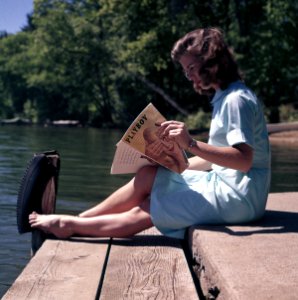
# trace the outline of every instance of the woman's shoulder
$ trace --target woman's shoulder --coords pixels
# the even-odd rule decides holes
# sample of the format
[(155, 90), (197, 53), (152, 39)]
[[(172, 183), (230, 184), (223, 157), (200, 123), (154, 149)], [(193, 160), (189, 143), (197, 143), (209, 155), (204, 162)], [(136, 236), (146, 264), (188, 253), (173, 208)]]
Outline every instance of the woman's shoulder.
[(257, 98), (253, 91), (245, 85), (246, 84), (240, 81), (238, 81), (229, 85), (229, 86), (226, 91), (226, 95), (225, 99), (224, 99), (226, 103), (233, 103), (237, 102), (244, 103), (252, 103), (256, 104), (257, 102)]
[(224, 90), (218, 90), (215, 95), (212, 101), (213, 106), (218, 108), (221, 107), (223, 108), (227, 106), (247, 106), (245, 105), (252, 106), (256, 106), (258, 102), (256, 95), (253, 93), (251, 89), (247, 87), (245, 83), (240, 81), (237, 81), (232, 83)]

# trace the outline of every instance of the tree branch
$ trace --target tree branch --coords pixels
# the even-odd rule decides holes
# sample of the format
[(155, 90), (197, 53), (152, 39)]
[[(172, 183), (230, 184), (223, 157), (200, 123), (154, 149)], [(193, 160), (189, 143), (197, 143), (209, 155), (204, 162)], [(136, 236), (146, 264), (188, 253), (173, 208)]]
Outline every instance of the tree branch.
[(184, 109), (179, 106), (176, 101), (172, 98), (163, 90), (155, 84), (144, 77), (137, 74), (135, 74), (135, 77), (141, 81), (150, 89), (157, 93), (167, 102), (178, 111), (182, 114), (186, 116), (190, 114)]

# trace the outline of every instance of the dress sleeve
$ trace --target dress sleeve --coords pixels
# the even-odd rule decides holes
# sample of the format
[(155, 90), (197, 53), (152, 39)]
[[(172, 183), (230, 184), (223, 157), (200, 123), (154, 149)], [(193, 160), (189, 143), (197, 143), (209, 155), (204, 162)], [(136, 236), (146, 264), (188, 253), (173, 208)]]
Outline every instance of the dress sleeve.
[(233, 93), (227, 96), (224, 106), (224, 127), (226, 131), (226, 138), (229, 145), (233, 146), (241, 143), (245, 143), (254, 148), (254, 130), (255, 124), (256, 108), (255, 99), (252, 99), (252, 95), (244, 92), (240, 93)]

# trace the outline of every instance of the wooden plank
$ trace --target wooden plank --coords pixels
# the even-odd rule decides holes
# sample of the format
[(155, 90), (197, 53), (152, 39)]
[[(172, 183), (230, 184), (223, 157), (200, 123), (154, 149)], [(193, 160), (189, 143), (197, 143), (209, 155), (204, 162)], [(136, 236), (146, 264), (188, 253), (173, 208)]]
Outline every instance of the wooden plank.
[(25, 299), (30, 300), (57, 299), (70, 300), (79, 299), (95, 299), (101, 275), (109, 245), (110, 239), (78, 239), (71, 240), (46, 240), (41, 248), (31, 260), (9, 290), (4, 296), (3, 300)]
[(129, 239), (113, 239), (112, 245), (104, 280), (100, 295), (100, 300), (121, 299), (171, 299), (188, 300), (199, 299), (197, 293), (184, 253), (179, 240), (168, 238), (157, 233), (156, 229), (147, 230), (136, 236)]

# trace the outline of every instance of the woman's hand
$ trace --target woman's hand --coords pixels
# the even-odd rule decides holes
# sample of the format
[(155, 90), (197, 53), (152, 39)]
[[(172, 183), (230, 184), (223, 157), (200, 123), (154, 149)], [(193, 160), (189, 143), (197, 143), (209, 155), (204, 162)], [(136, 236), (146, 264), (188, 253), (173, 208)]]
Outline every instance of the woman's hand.
[(175, 141), (182, 149), (187, 149), (189, 145), (189, 144), (192, 139), (185, 124), (185, 123), (177, 121), (165, 121), (167, 122), (163, 122), (158, 130), (158, 134), (161, 138), (166, 137)]
[[(253, 148), (250, 146), (244, 143), (239, 144), (234, 146), (220, 147), (208, 144), (200, 141), (196, 141), (196, 146), (192, 148), (191, 154), (198, 156), (206, 161), (225, 167), (238, 170), (245, 173), (249, 171), (252, 165), (253, 157)], [(180, 147), (184, 149), (188, 149), (189, 144), (192, 139), (184, 123), (176, 121), (167, 121), (162, 123), (159, 131), (161, 135), (167, 136), (177, 142)]]

